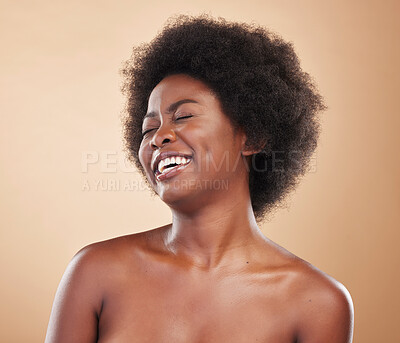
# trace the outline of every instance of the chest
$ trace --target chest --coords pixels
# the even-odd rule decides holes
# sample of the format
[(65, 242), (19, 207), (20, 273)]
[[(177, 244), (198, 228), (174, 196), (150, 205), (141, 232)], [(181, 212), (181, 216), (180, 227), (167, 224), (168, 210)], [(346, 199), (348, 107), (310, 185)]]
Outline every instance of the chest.
[(99, 343), (106, 343), (137, 343), (149, 342), (156, 343), (215, 343), (225, 342), (236, 343), (244, 342), (285, 343), (294, 343), (293, 327), (289, 309), (283, 298), (277, 280), (246, 280), (245, 278), (229, 277), (214, 282), (208, 279), (200, 280), (193, 280), (181, 279), (177, 274), (175, 278), (150, 279), (145, 277), (132, 283), (127, 282), (118, 287), (113, 287), (105, 300), (102, 313), (99, 322)]

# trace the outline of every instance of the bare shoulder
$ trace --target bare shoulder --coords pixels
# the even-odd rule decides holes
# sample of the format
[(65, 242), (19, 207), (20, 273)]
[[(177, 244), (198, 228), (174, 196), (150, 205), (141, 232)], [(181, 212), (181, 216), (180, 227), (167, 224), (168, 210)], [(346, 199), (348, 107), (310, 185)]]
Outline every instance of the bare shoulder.
[(90, 244), (79, 250), (70, 263), (79, 265), (87, 272), (96, 274), (99, 272), (104, 275), (106, 270), (109, 276), (109, 273), (125, 273), (127, 269), (131, 269), (141, 265), (140, 264), (152, 249), (152, 245), (159, 241), (160, 234), (164, 227), (154, 229), (150, 230), (118, 237)]
[(141, 234), (132, 234), (90, 244), (79, 250), (73, 257), (66, 268), (61, 285), (75, 289), (75, 294), (79, 294), (86, 298), (89, 294), (92, 299), (92, 303), (98, 307), (104, 295), (104, 292), (107, 285), (107, 280), (112, 280), (113, 276), (118, 273), (122, 274), (129, 264), (129, 262), (133, 262), (137, 260), (138, 251), (141, 245)]
[(91, 342), (96, 341), (98, 326), (98, 321), (109, 291), (124, 284), (122, 281), (130, 275), (137, 275), (136, 270), (144, 264), (139, 262), (148, 242), (158, 231), (147, 233), (141, 233), (124, 236), (88, 245), (80, 250), (72, 259), (68, 265), (57, 290), (50, 318), (45, 343), (80, 342)]
[(354, 316), (354, 309), (351, 295), (344, 285), (330, 276), (304, 260), (298, 258), (294, 264), (295, 270), (292, 287), (292, 298), (293, 308), (297, 322), (297, 331), (301, 342), (308, 343), (316, 343), (322, 341), (328, 343), (348, 343), (352, 342)]
[(272, 270), (280, 271), (283, 276), (280, 289), (281, 305), (288, 310), (289, 316), (286, 320), (293, 323), (293, 330), (298, 341), (304, 343), (348, 343), (352, 342), (354, 316), (354, 310), (351, 295), (344, 285), (308, 262), (296, 256), (274, 242), (269, 240), (266, 250), (268, 254), (265, 258), (273, 268), (266, 269), (268, 273)]
[(75, 294), (75, 297), (80, 297), (90, 304), (98, 316), (101, 311), (102, 305), (110, 290), (120, 287), (130, 278), (140, 278), (141, 270), (146, 268), (149, 253), (151, 246), (157, 239), (161, 228), (151, 230), (118, 237), (94, 243), (88, 245), (79, 250), (74, 256), (68, 265), (59, 287), (71, 289), (69, 290)]

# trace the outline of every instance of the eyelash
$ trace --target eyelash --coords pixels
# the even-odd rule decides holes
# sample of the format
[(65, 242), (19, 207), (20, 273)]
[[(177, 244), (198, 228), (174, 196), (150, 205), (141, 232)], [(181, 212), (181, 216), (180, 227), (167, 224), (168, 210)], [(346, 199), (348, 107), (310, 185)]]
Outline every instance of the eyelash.
[(185, 119), (193, 116), (190, 114), (186, 114), (188, 115), (184, 115), (180, 117), (177, 117), (175, 120)]
[[(193, 116), (192, 114), (188, 114), (180, 117), (175, 118), (176, 121), (181, 119), (185, 119), (189, 118)], [(146, 136), (145, 135), (153, 130), (156, 130), (156, 128), (152, 128), (154, 129), (149, 129), (145, 131), (142, 133), (142, 137)]]
[(148, 133), (153, 130), (156, 130), (154, 129), (150, 129), (145, 131), (142, 133), (142, 138)]

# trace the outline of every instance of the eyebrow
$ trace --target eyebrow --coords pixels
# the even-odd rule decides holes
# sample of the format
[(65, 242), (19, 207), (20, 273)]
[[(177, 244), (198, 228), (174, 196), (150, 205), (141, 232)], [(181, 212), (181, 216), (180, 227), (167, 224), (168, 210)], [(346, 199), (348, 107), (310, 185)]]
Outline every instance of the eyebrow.
[[(179, 106), (185, 103), (198, 103), (198, 101), (191, 99), (183, 99), (173, 103), (167, 108), (166, 113), (170, 114), (171, 113), (175, 111)], [(157, 115), (157, 113), (153, 111), (149, 112), (143, 117), (143, 121), (146, 118), (150, 118), (158, 116)]]

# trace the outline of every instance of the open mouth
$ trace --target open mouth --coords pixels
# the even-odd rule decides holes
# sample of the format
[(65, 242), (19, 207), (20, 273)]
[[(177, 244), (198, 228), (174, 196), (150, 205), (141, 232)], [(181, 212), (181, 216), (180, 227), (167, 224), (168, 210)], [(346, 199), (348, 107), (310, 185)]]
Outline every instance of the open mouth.
[(177, 156), (170, 156), (159, 161), (157, 167), (156, 165), (155, 175), (157, 176), (169, 174), (170, 172), (174, 170), (178, 170), (182, 169), (191, 162), (192, 158), (191, 157)]

